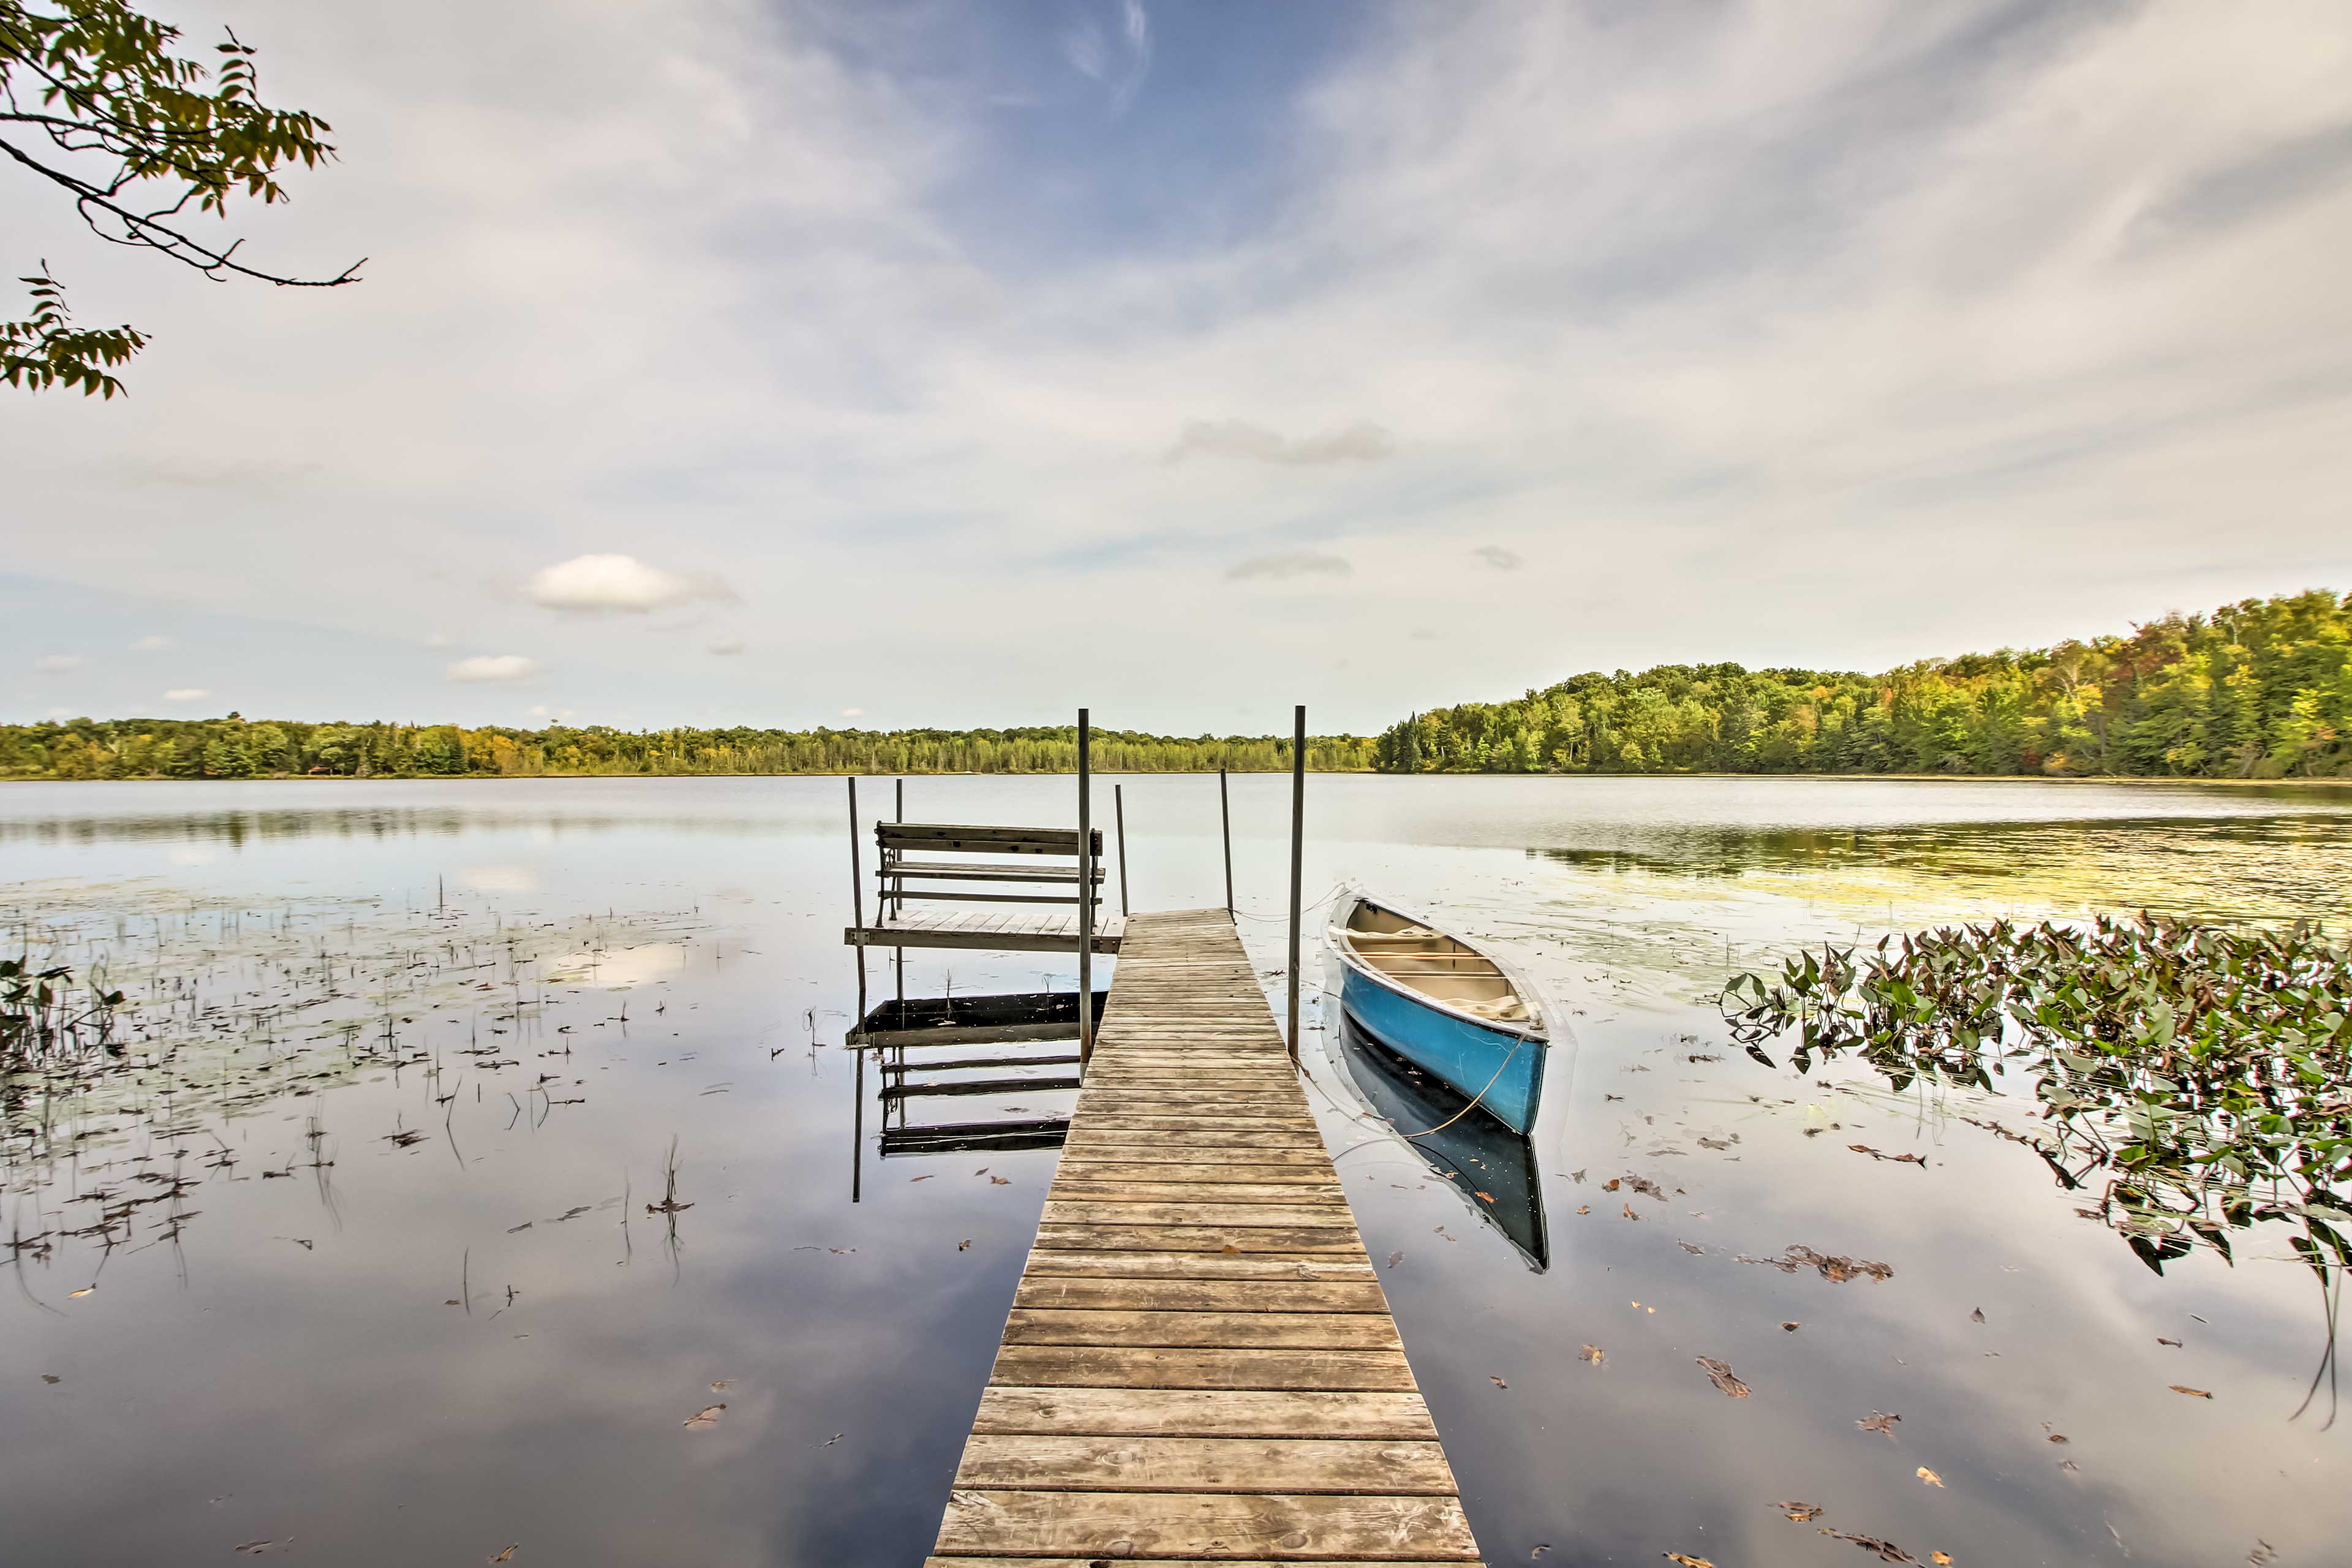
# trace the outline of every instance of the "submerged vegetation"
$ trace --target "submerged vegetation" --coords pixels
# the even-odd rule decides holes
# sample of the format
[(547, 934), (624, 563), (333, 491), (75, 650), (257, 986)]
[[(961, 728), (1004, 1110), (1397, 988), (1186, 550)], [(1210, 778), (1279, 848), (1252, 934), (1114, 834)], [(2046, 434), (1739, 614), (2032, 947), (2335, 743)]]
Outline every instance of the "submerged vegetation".
[(2025, 1131), (1992, 1128), (2037, 1150), (2064, 1187), (2097, 1194), (2089, 1215), (2112, 1224), (2152, 1269), (2201, 1244), (2231, 1257), (2231, 1233), (2273, 1220), (2294, 1225), (2289, 1245), (2321, 1274), (2352, 1264), (2352, 949), (2302, 921), (2284, 929), (2230, 929), (2145, 914), (2132, 921), (2100, 917), (2082, 927), (1994, 921), (1882, 940), (1874, 950), (1827, 947), (1785, 962), (1776, 983), (1741, 974), (1726, 990), (1723, 1005), (1738, 1037), (1767, 1065), (1762, 1042), (1794, 1030), (1796, 1069), (1855, 1052), (1901, 1090), (1917, 1081), (1990, 1091), (2013, 1066), (2030, 1075), (2043, 1121)]
[[(635, 732), (598, 726), (549, 728), (247, 721), (233, 712), (219, 720), (78, 720), (0, 727), (0, 779), (241, 778), (293, 775), (379, 777), (749, 774), (1055, 773), (1076, 772), (1076, 731), (1066, 726), (999, 730), (811, 731), (679, 728)], [(1096, 729), (1089, 759), (1098, 772), (1286, 772), (1291, 764), (1289, 740), (1272, 737), (1169, 737)], [(1373, 764), (1370, 739), (1340, 735), (1308, 738), (1307, 766), (1314, 771), (1366, 771)]]
[[(282, 1149), (260, 1164), (261, 1178), (291, 1178), (299, 1162), (324, 1183), (335, 1159), (324, 1120), (327, 1092), (382, 1072), (417, 1074), (440, 1123), (433, 1131), (399, 1124), (362, 1134), (404, 1150), (436, 1138), (457, 1153), (457, 1102), (538, 1126), (558, 1108), (584, 1102), (579, 1079), (567, 1077), (576, 1028), (627, 1027), (628, 1002), (605, 1015), (611, 995), (682, 964), (707, 928), (683, 912), (539, 918), (437, 899), (429, 909), (400, 909), (373, 899), (288, 900), (265, 907), (180, 898), (151, 884), (37, 891), (37, 905), (0, 910), (12, 956), (0, 963), (0, 1245), (15, 1261), (47, 1262), (68, 1238), (110, 1251), (137, 1240), (173, 1241), (194, 1213), (183, 1201), (205, 1182), (251, 1159), (244, 1123), (276, 1128), (289, 1098), (310, 1106), (299, 1152)], [(99, 1205), (93, 1218), (40, 1202), (61, 1166), (77, 1173), (77, 1202)]]
[(2231, 605), (2205, 615), (2167, 615), (2124, 636), (1922, 661), (1881, 674), (1744, 668), (1728, 663), (1580, 675), (1513, 700), (1460, 705), (1414, 715), (1378, 738), (1377, 766), (1387, 772), (1823, 773), (2230, 778), (2352, 777), (2352, 597), (2324, 590)]

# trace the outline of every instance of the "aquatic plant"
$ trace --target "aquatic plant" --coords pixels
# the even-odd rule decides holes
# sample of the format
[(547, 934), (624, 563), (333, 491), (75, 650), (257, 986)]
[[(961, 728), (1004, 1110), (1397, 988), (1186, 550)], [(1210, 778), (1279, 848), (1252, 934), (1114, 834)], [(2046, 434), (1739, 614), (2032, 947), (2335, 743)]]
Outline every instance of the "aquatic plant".
[(123, 992), (107, 988), (102, 972), (77, 984), (70, 965), (38, 967), (27, 954), (0, 961), (0, 1072), (42, 1066), (58, 1059), (78, 1058), (106, 1046), (111, 1038), (116, 1008), (124, 1001)]
[(1873, 950), (1826, 946), (1785, 962), (1776, 983), (1742, 973), (1725, 989), (1721, 1005), (1737, 1037), (1769, 1066), (1762, 1042), (1795, 1030), (1794, 1067), (1856, 1052), (1901, 1089), (1920, 1079), (1991, 1091), (2013, 1064), (2031, 1074), (2043, 1124), (2022, 1133), (1993, 1129), (2035, 1148), (2069, 1189), (2105, 1180), (2094, 1215), (2113, 1224), (2152, 1269), (2203, 1243), (2228, 1258), (2231, 1231), (2277, 1219), (2299, 1225), (2290, 1245), (2324, 1277), (2352, 1261), (2352, 950), (2305, 921), (2282, 929), (2229, 928), (2144, 913), (2132, 921), (2102, 916), (2084, 925), (1995, 921), (1883, 939)]

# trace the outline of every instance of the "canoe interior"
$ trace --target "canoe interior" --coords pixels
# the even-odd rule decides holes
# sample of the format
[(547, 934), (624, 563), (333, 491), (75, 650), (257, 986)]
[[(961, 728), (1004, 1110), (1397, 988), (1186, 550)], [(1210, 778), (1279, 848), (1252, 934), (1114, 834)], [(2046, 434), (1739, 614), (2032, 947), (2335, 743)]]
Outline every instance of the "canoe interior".
[(1510, 978), (1489, 957), (1458, 940), (1367, 900), (1359, 899), (1341, 935), (1362, 963), (1397, 984), (1453, 1009), (1486, 1021), (1507, 1024), (1534, 1024), (1537, 1017)]

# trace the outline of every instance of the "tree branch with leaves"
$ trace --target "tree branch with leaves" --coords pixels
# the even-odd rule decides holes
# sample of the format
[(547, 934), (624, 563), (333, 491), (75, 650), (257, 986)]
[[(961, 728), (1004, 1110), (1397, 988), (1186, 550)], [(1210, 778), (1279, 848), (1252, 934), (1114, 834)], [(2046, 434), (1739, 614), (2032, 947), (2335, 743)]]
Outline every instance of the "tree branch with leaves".
[[(242, 238), (209, 238), (196, 230), (196, 219), (226, 217), (233, 200), (275, 205), (289, 200), (278, 175), (295, 167), (313, 168), (335, 156), (329, 123), (308, 110), (272, 108), (260, 100), (254, 50), (227, 30), (212, 64), (174, 53), (182, 33), (118, 0), (0, 0), (0, 159), (63, 193), (92, 232), (108, 242), (157, 252), (220, 281), (237, 276), (283, 287), (335, 288), (357, 281), (358, 262), (330, 277), (306, 278), (267, 270), (241, 258)], [(73, 326), (60, 286), (47, 262), (26, 279), (34, 309), (23, 321), (0, 321), (0, 382), (35, 391), (59, 385), (109, 398), (123, 389), (113, 372), (147, 343), (147, 335), (127, 325), (92, 329)]]

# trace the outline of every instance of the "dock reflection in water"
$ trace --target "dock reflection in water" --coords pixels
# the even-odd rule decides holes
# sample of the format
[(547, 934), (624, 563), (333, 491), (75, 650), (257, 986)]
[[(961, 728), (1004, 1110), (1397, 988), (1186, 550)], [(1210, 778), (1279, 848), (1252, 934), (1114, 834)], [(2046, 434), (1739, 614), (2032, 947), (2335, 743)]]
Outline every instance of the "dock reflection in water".
[(1354, 1086), (1375, 1112), (1402, 1133), (1420, 1133), (1404, 1141), (1437, 1174), (1463, 1192), (1471, 1208), (1508, 1240), (1537, 1273), (1548, 1269), (1549, 1258), (1539, 1173), (1530, 1142), (1436, 1078), (1390, 1052), (1359, 1026), (1334, 994), (1326, 994), (1325, 1017), (1337, 1020), (1338, 1052)]

